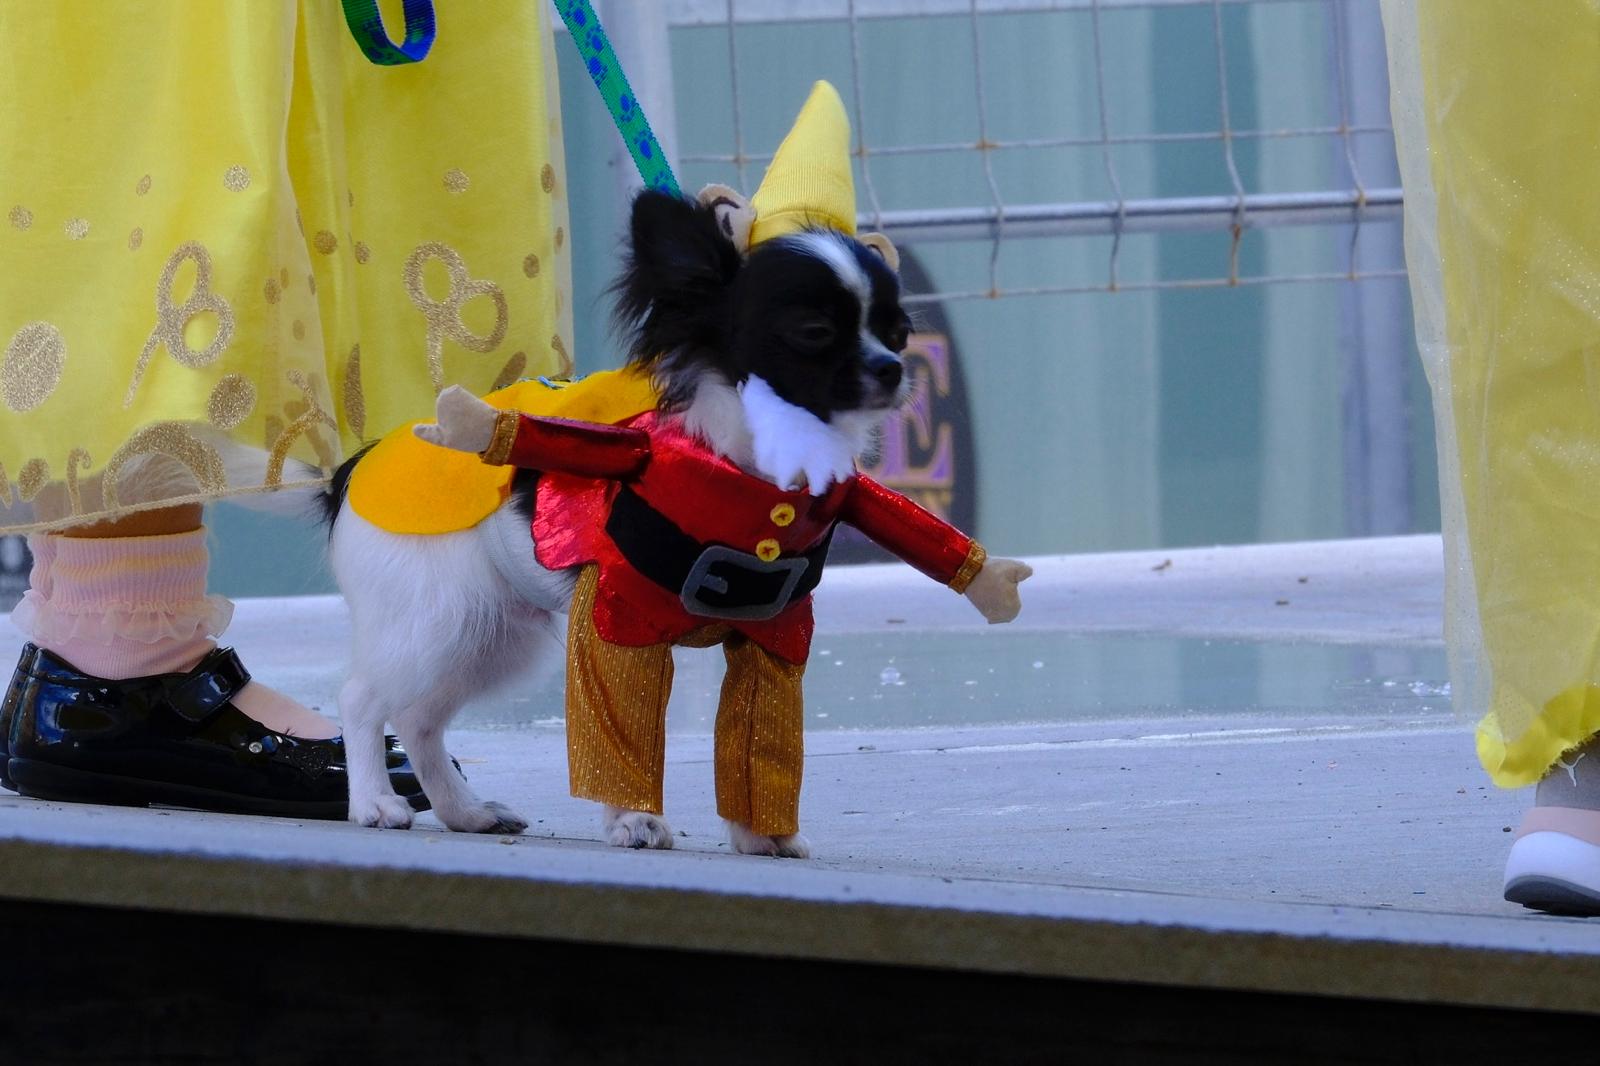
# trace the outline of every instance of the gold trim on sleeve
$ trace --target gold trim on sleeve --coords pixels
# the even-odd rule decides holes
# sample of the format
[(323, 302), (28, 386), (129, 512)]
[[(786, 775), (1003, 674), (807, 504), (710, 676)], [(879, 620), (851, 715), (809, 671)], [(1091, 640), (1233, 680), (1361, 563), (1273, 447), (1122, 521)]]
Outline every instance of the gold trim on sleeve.
[(958, 594), (964, 593), (972, 581), (981, 570), (987, 560), (987, 553), (981, 544), (973, 539), (965, 560), (949, 583), (949, 587)]
[(514, 409), (505, 409), (497, 413), (490, 443), (480, 456), (483, 462), (490, 465), (505, 465), (509, 459), (516, 437), (520, 421), (520, 412)]

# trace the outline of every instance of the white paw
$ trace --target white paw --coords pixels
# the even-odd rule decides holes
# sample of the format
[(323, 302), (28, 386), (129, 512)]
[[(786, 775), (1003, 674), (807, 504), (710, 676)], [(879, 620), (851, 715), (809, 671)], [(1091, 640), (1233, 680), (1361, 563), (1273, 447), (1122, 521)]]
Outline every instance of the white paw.
[(399, 829), (411, 828), (414, 813), (408, 802), (398, 795), (386, 794), (362, 800), (351, 797), (348, 817), (351, 822), (360, 826)]
[(808, 840), (801, 834), (770, 836), (757, 834), (741, 824), (727, 820), (730, 841), (736, 852), (743, 854), (790, 858), (810, 858), (810, 847)]
[(487, 834), (517, 835), (523, 832), (528, 825), (525, 819), (510, 808), (500, 803), (489, 801), (447, 812), (436, 807), (435, 813), (446, 827), (454, 831)]
[(643, 812), (607, 806), (603, 810), (602, 827), (608, 843), (614, 846), (638, 849), (644, 848), (666, 850), (673, 848), (673, 835), (670, 826), (661, 817)]

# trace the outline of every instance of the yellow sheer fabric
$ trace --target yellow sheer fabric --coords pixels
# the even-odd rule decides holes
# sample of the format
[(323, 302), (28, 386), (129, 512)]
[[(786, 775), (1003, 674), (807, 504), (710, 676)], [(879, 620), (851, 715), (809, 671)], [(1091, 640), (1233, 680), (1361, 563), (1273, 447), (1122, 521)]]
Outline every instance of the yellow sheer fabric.
[(1600, 199), (1594, 188), (1600, 165), (1600, 8), (1589, 0), (1385, 0), (1397, 134), (1407, 198), (1407, 245), (1422, 353), (1432, 381), (1438, 423), (1450, 584), (1448, 624), (1457, 707), (1478, 718), (1478, 753), (1496, 783), (1513, 788), (1537, 781), (1563, 753), (1600, 731)]
[[(522, 376), (570, 371), (567, 210), (550, 32), (543, 0), (483, 0), (439, 5), (437, 43), (421, 64), (375, 67), (361, 55), (334, 1), (219, 3), (214, 0), (0, 0), (0, 100), (0, 381), (0, 530), (41, 528), (153, 505), (316, 482), (358, 443), (429, 412), (437, 389), (457, 381), (480, 395)], [(392, 38), (401, 35), (400, 3), (383, 3)]]

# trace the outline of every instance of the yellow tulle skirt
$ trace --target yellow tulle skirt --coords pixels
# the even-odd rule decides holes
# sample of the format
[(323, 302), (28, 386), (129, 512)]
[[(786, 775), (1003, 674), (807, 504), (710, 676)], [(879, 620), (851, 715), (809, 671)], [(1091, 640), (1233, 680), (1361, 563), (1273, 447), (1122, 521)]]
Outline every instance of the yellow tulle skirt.
[[(552, 43), (544, 0), (480, 0), (439, 5), (437, 43), (420, 64), (375, 67), (361, 53), (335, 0), (220, 2), (208, 0), (0, 0), (0, 101), (0, 455), (0, 531), (51, 528), (148, 507), (316, 483), (363, 441), (429, 412), (438, 389), (455, 382), (481, 393), (523, 377), (571, 369), (567, 210)], [(401, 37), (400, 3), (381, 4), (392, 38)]]
[(1600, 732), (1600, 194), (1600, 8), (1590, 0), (1384, 0), (1396, 132), (1406, 199), (1407, 252), (1421, 352), (1431, 380), (1438, 431), (1447, 571), (1447, 622), (1455, 705), (1476, 720), (1478, 755), (1496, 783), (1512, 788), (1536, 782), (1567, 751)]

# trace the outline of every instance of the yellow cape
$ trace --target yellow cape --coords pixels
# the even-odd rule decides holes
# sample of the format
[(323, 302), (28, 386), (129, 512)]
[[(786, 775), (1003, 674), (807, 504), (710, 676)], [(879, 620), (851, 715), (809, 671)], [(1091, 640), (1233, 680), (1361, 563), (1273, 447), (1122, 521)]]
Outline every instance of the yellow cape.
[[(411, 421), (383, 437), (356, 465), (348, 485), (348, 501), (354, 512), (380, 528), (394, 533), (437, 534), (470, 528), (489, 516), (508, 497), (515, 467), (485, 465), (477, 455), (432, 445), (414, 436)], [(525, 414), (613, 424), (655, 408), (659, 397), (648, 373), (629, 368), (593, 374), (574, 382), (536, 380), (517, 383), (483, 398), (498, 409), (515, 409)]]

